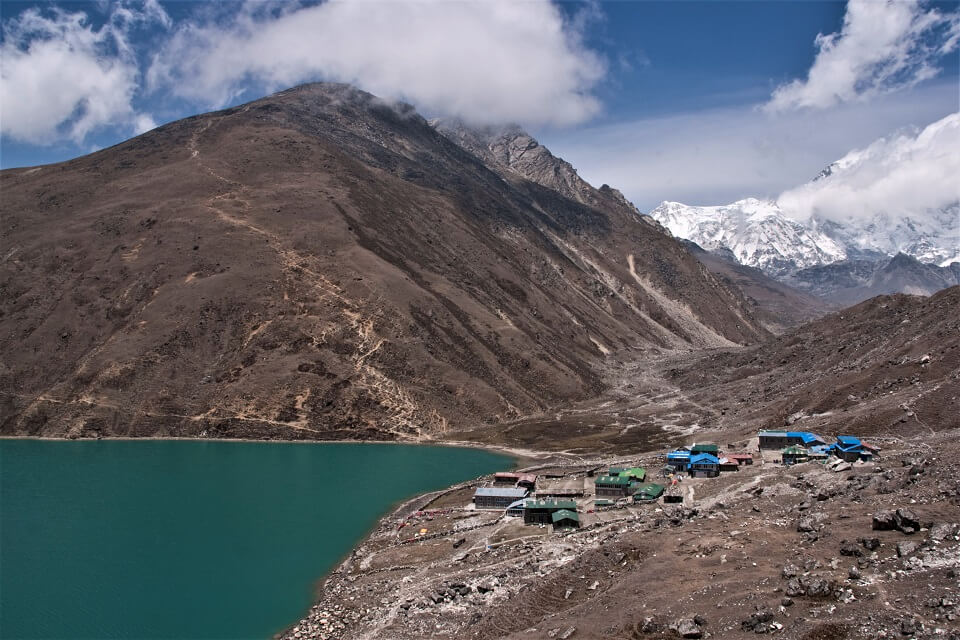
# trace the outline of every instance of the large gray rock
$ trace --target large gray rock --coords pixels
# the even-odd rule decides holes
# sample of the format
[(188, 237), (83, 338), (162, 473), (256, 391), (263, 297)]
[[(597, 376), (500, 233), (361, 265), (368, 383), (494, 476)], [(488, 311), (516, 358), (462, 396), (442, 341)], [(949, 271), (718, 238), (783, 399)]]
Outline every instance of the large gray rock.
[(873, 530), (894, 530), (896, 527), (896, 523), (893, 511), (881, 511), (874, 514), (872, 522), (872, 526)]
[(679, 635), (683, 638), (688, 638), (695, 639), (702, 638), (703, 632), (693, 619), (682, 619), (671, 625), (671, 628)]

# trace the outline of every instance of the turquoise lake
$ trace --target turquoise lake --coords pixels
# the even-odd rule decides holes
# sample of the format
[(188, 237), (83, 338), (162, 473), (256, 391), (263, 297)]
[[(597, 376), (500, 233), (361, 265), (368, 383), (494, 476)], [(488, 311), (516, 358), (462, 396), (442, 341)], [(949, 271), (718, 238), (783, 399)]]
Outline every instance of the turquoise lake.
[(312, 444), (198, 441), (73, 441), (0, 440), (0, 635), (4, 638), (89, 638), (104, 639), (267, 638), (298, 620), (309, 608), (318, 580), (337, 564), (391, 506), (408, 497), (513, 466), (513, 459), (486, 451), (465, 448), (380, 444)]

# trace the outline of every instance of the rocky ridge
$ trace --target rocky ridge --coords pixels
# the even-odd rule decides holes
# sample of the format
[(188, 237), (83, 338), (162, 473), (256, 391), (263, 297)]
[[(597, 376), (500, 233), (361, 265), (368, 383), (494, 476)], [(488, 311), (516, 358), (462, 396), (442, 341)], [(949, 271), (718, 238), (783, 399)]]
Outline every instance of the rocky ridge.
[(740, 294), (715, 278), (681, 246), (607, 190), (593, 190), (542, 147), (520, 155), (514, 147), (534, 144), (518, 136), (504, 152), (512, 169), (455, 145), (407, 105), (386, 102), (347, 85), (315, 83), (236, 107), (171, 123), (116, 146), (62, 164), (0, 172), (0, 236), (8, 250), (0, 267), (0, 430), (3, 434), (77, 437), (154, 436), (340, 439), (434, 438), (456, 427), (495, 424), (600, 393), (608, 355), (654, 348), (672, 350), (750, 343), (767, 335)]

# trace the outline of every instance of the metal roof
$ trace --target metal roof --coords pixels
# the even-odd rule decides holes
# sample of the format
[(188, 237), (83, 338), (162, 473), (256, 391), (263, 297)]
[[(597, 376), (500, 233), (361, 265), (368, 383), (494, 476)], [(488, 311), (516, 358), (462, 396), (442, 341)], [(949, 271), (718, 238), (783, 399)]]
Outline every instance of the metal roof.
[(645, 469), (640, 467), (634, 467), (620, 472), (620, 476), (625, 477), (633, 477), (641, 480), (645, 477), (646, 473)]
[(571, 500), (527, 500), (525, 504), (525, 509), (566, 509), (575, 510), (577, 506), (575, 501)]
[(719, 461), (717, 457), (708, 453), (700, 453), (691, 456), (690, 461), (690, 465), (703, 463), (710, 464), (719, 464)]
[(521, 488), (480, 487), (476, 489), (474, 496), (514, 498), (514, 499), (526, 497), (528, 493), (527, 489)]
[(807, 455), (808, 451), (804, 447), (797, 445), (792, 445), (781, 450), (783, 454), (792, 455)]
[(508, 510), (516, 508), (523, 508), (525, 501), (522, 499), (514, 502), (507, 506), (506, 509)]
[(661, 495), (665, 489), (665, 486), (660, 484), (650, 482), (652, 483), (644, 483), (637, 485), (636, 490), (634, 495), (638, 494), (642, 494), (655, 497)]
[(579, 523), (580, 519), (578, 514), (574, 511), (569, 510), (565, 509), (562, 509), (555, 512), (551, 515), (551, 519), (553, 523), (556, 523), (563, 520), (571, 520)]
[(705, 452), (712, 452), (719, 451), (718, 445), (710, 443), (695, 443), (690, 450), (694, 453)]
[(783, 431), (768, 431), (760, 431), (758, 435), (761, 437), (787, 437), (787, 432)]
[(601, 476), (596, 478), (595, 484), (601, 484), (616, 485), (621, 486), (630, 484), (630, 478), (623, 476)]
[(860, 445), (861, 443), (860, 439), (853, 436), (841, 435), (837, 436), (837, 442), (845, 446)]

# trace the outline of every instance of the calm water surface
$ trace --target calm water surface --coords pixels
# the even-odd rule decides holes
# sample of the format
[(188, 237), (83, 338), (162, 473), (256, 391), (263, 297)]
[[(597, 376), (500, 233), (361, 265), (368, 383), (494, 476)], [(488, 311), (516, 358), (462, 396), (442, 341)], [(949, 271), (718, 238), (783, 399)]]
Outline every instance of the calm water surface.
[(403, 498), (512, 466), (512, 459), (485, 451), (459, 448), (363, 444), (293, 444), (198, 441), (58, 441), (0, 440), (0, 638), (266, 638), (297, 620), (309, 607), (317, 579), (330, 570), (391, 506)]

